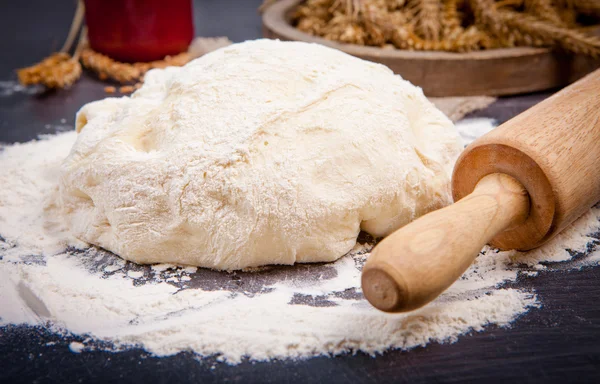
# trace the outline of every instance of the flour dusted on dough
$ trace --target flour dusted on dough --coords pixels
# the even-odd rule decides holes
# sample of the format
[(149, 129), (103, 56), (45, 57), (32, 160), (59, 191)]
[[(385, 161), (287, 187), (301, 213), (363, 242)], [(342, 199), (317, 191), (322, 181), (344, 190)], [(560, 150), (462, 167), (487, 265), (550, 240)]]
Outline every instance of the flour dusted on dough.
[(425, 98), (421, 90), (393, 74), (389, 69), (316, 44), (259, 40), (225, 47), (181, 67), (149, 71), (143, 87), (131, 97), (106, 99), (85, 105), (77, 115), (78, 139), (62, 168), (60, 189), (64, 211), (74, 236), (138, 263), (166, 262), (230, 270), (263, 265), (336, 260), (354, 247), (360, 228), (376, 236), (386, 235), (417, 217), (450, 203), (449, 180), (453, 164), (462, 147), (454, 125)]

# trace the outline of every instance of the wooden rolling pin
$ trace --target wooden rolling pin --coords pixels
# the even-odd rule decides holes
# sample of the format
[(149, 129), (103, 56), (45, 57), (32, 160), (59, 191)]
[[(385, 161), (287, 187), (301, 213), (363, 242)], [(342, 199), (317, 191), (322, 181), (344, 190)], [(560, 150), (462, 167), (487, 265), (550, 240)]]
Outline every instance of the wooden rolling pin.
[(435, 298), (460, 277), (487, 243), (502, 249), (530, 250), (543, 244), (583, 214), (600, 199), (600, 71), (599, 69), (478, 139), (468, 146), (458, 159), (452, 177), (454, 204), (426, 215), (398, 230), (386, 238), (374, 248), (362, 272), (362, 286), (365, 297), (375, 308), (390, 312), (401, 312), (419, 308)]

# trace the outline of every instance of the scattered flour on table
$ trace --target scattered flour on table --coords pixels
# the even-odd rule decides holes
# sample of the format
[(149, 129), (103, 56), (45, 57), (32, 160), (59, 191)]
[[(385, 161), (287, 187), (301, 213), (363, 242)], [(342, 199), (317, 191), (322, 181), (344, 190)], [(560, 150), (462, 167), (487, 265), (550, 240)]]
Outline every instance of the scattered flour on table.
[(490, 131), (499, 124), (497, 122), (495, 119), (487, 118), (466, 118), (456, 123), (456, 127), (458, 130), (462, 140), (465, 145), (469, 144), (479, 137)]
[(27, 87), (22, 85), (17, 81), (6, 80), (8, 81), (0, 81), (0, 97), (6, 97), (11, 96), (15, 94), (23, 94), (30, 95), (38, 93), (42, 91), (43, 87), (34, 86), (32, 87)]
[(97, 347), (116, 351), (138, 346), (160, 357), (190, 350), (201, 356), (215, 356), (229, 363), (238, 363), (245, 357), (255, 360), (362, 352), (376, 355), (392, 348), (408, 349), (434, 342), (454, 342), (463, 334), (482, 330), (488, 325), (508, 326), (516, 317), (542, 304), (534, 292), (523, 289), (503, 288), (503, 284), (521, 278), (534, 278), (539, 271), (596, 265), (600, 262), (597, 252), (600, 210), (597, 205), (547, 245), (530, 253), (506, 252), (485, 248), (467, 272), (446, 292), (426, 307), (406, 314), (385, 314), (374, 309), (363, 299), (360, 289), (360, 271), (372, 244), (358, 244), (351, 252), (334, 263), (260, 268), (251, 273), (228, 273), (164, 264), (141, 266), (127, 262), (107, 252), (76, 241), (56, 217), (54, 204), (59, 164), (68, 153), (76, 137), (73, 131), (28, 143), (5, 146), (0, 153), (0, 288), (0, 325), (17, 324), (40, 325), (62, 335), (78, 335), (87, 339), (69, 344), (70, 350), (77, 354)]

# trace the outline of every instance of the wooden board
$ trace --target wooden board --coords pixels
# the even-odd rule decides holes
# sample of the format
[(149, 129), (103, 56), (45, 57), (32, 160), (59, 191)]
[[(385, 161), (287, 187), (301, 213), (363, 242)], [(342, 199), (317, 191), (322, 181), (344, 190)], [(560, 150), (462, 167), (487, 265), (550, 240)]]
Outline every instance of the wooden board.
[(310, 35), (298, 30), (290, 24), (290, 15), (293, 9), (302, 0), (282, 0), (267, 8), (263, 15), (263, 33), (265, 37), (291, 41), (301, 41), (319, 43), (345, 52), (364, 59), (384, 64), (402, 77), (423, 88), (426, 95), (436, 97), (486, 95), (496, 96), (526, 93), (561, 87), (578, 79), (600, 66), (600, 61), (580, 56), (576, 57), (559, 54), (545, 48), (532, 48), (522, 47), (460, 53), (433, 51), (411, 51), (373, 47), (339, 43)]

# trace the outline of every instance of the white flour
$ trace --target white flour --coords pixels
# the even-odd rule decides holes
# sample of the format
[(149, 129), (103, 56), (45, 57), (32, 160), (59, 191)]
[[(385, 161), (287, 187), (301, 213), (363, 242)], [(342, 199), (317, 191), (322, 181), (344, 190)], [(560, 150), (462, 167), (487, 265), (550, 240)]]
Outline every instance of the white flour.
[(492, 130), (497, 124), (496, 120), (488, 118), (466, 118), (456, 123), (456, 126), (462, 139), (464, 144), (467, 145), (474, 141), (477, 138)]
[[(58, 333), (80, 335), (86, 339), (70, 344), (70, 350), (77, 354), (95, 348), (122, 350), (135, 345), (159, 356), (191, 350), (201, 356), (216, 355), (229, 363), (238, 363), (244, 356), (254, 360), (362, 352), (377, 354), (391, 348), (407, 349), (433, 342), (455, 342), (461, 334), (484, 329), (489, 323), (505, 327), (518, 316), (542, 304), (533, 292), (502, 287), (503, 283), (515, 281), (521, 273), (534, 277), (540, 270), (560, 268), (561, 264), (539, 263), (570, 260), (573, 256), (566, 249), (581, 252), (593, 249), (599, 241), (585, 235), (599, 232), (600, 207), (593, 208), (545, 247), (529, 253), (501, 252), (486, 248), (460, 280), (429, 306), (407, 314), (391, 315), (374, 310), (362, 297), (360, 290), (360, 269), (370, 248), (369, 244), (358, 245), (350, 254), (331, 264), (302, 265), (264, 269), (249, 273), (230, 274), (200, 269), (176, 267), (164, 264), (144, 267), (128, 263), (113, 255), (77, 242), (67, 233), (53, 214), (58, 165), (67, 154), (76, 137), (74, 131), (49, 137), (44, 140), (4, 147), (0, 155), (0, 296), (0, 325), (13, 324), (43, 325)], [(567, 264), (577, 267), (599, 264), (600, 259), (595, 252)]]
[(26, 87), (20, 84), (16, 81), (0, 81), (0, 97), (6, 97), (21, 93), (24, 94), (30, 95), (38, 93), (43, 89), (39, 87)]

